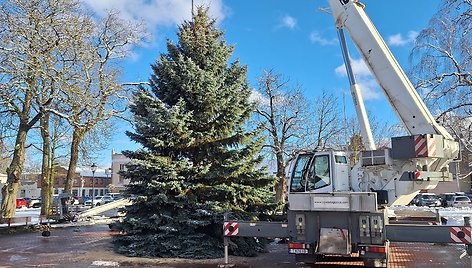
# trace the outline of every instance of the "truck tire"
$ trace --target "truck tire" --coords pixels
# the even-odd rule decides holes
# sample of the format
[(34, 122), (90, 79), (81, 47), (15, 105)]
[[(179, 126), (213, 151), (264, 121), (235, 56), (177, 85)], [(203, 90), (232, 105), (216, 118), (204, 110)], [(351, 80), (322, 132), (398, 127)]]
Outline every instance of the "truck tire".
[(44, 230), (46, 231), (43, 231), (41, 235), (44, 237), (49, 237), (51, 233), (49, 230)]
[(303, 263), (308, 265), (312, 265), (316, 264), (317, 260), (318, 260), (318, 256), (313, 254), (296, 254), (295, 257), (296, 262), (299, 263)]
[(386, 268), (387, 267), (388, 261), (387, 259), (363, 259), (364, 265), (366, 267), (382, 267)]

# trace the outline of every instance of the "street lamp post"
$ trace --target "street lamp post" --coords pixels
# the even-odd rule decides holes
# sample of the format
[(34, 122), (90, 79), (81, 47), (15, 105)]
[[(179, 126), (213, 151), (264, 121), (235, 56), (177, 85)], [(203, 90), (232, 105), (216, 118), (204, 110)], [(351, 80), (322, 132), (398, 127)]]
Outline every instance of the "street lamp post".
[(105, 173), (108, 180), (109, 175), (111, 175), (111, 168), (107, 168), (106, 170), (105, 168)]
[(95, 163), (93, 163), (91, 167), (92, 175), (92, 201), (91, 206), (93, 209), (94, 205), (95, 188), (94, 185), (95, 184), (94, 181), (95, 181), (94, 176), (95, 172), (97, 169), (97, 167)]
[(84, 178), (81, 174), (80, 181), (81, 179), (80, 189), (80, 193), (78, 193), (78, 195), (81, 199), (83, 201), (84, 199), (82, 198), (86, 197), (84, 195)]

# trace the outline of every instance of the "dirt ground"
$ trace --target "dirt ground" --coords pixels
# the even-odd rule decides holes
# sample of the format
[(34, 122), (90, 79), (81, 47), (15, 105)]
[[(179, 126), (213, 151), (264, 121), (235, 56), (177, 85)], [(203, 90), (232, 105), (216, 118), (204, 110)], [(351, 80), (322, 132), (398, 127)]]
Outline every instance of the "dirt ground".
[[(198, 268), (215, 267), (224, 264), (224, 259), (200, 260), (172, 259), (128, 257), (114, 253), (111, 244), (111, 238), (114, 233), (105, 225), (94, 225), (90, 226), (74, 227), (56, 229), (51, 229), (51, 237), (42, 237), (40, 231), (26, 232), (17, 232), (0, 234), (0, 267), (148, 267), (173, 268), (194, 267)], [(268, 249), (272, 252), (279, 252), (284, 254), (263, 254), (257, 257), (251, 258), (236, 257), (230, 256), (230, 263), (237, 264), (233, 267), (297, 267), (292, 256), (286, 253), (286, 244), (274, 244)]]
[[(56, 229), (51, 229), (51, 237), (42, 237), (40, 231), (6, 233), (0, 234), (0, 267), (127, 267), (139, 267), (182, 268), (193, 267), (197, 268), (224, 267), (224, 259), (202, 260), (194, 260), (128, 257), (116, 254), (112, 251), (111, 237), (114, 233), (110, 231), (107, 225), (91, 225), (93, 226), (72, 227)], [(392, 244), (392, 253), (389, 267), (471, 267), (468, 258), (459, 259), (463, 246), (455, 245), (414, 244), (409, 243)], [(294, 257), (288, 254), (286, 245), (273, 243), (268, 248), (268, 252), (257, 257), (249, 258), (229, 256), (230, 263), (236, 268), (263, 268), (276, 267), (280, 268), (307, 267), (296, 263)], [(358, 261), (350, 262), (327, 262), (314, 267), (349, 267), (363, 265)]]

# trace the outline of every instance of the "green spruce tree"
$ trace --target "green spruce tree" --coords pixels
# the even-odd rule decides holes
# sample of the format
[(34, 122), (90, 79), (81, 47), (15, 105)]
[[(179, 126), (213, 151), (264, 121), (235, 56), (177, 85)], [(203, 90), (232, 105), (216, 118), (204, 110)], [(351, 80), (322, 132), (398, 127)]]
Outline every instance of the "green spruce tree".
[[(224, 33), (215, 27), (215, 20), (208, 17), (208, 10), (200, 7), (191, 21), (186, 21), (179, 27), (178, 44), (167, 42), (168, 54), (162, 54), (152, 67), (153, 73), (150, 79), (151, 89), (142, 88), (135, 94), (131, 110), (134, 116), (135, 132), (127, 135), (133, 140), (141, 144), (144, 148), (133, 152), (129, 151), (123, 153), (132, 160), (123, 176), (131, 181), (128, 193), (138, 196), (132, 205), (126, 208), (126, 217), (121, 227), (124, 234), (116, 236), (114, 240), (117, 251), (125, 255), (192, 258), (208, 258), (223, 257), (222, 225), (224, 212), (231, 212), (233, 216), (242, 219), (255, 219), (262, 212), (272, 208), (270, 188), (275, 180), (258, 168), (262, 160), (259, 153), (264, 141), (259, 129), (247, 130), (247, 122), (255, 108), (249, 103), (250, 89), (246, 78), (247, 68), (237, 61), (228, 63), (234, 49), (223, 40)], [(242, 242), (255, 246), (254, 242), (246, 239)]]

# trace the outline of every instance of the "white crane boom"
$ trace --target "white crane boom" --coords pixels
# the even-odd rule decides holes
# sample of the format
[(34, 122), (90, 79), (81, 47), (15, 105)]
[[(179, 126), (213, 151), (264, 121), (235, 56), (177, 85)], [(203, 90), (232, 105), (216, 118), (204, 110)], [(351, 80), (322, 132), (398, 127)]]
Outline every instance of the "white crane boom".
[(396, 60), (375, 27), (370, 20), (364, 11), (364, 5), (357, 0), (328, 0), (332, 9), (337, 28), (343, 28), (347, 30), (351, 39), (358, 49), (365, 62), (373, 74), (402, 123), (407, 130), (411, 135), (428, 134), (438, 134), (449, 140), (453, 140), (452, 136), (441, 126), (436, 122), (417, 92)]

